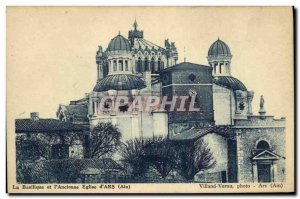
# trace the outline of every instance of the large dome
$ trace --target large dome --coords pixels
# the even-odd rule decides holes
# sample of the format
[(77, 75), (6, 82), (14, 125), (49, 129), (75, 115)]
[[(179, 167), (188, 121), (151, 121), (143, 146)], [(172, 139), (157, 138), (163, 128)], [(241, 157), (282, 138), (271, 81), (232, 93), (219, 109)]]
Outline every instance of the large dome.
[(144, 81), (140, 78), (137, 76), (130, 74), (118, 74), (114, 75), (110, 75), (104, 78), (97, 82), (97, 83), (93, 90), (95, 92), (102, 92), (110, 90), (124, 90), (141, 89), (146, 87)]
[(116, 51), (123, 50), (130, 51), (131, 48), (128, 39), (127, 39), (121, 35), (120, 34), (118, 35), (111, 40), (108, 46), (108, 51)]
[(208, 54), (208, 56), (231, 56), (231, 53), (229, 48), (227, 44), (219, 39), (213, 43), (209, 49)]
[(231, 89), (235, 91), (238, 90), (247, 91), (247, 89), (243, 83), (239, 80), (231, 76), (218, 76), (213, 79), (213, 83), (214, 83), (221, 86), (225, 87), (229, 89)]

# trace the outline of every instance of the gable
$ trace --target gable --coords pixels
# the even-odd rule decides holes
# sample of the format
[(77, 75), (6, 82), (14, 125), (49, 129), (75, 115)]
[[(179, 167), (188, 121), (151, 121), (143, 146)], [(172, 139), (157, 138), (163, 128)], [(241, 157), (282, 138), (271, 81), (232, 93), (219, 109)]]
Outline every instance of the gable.
[(280, 158), (280, 156), (275, 153), (268, 150), (265, 150), (260, 153), (256, 155), (251, 159), (253, 160), (276, 160)]

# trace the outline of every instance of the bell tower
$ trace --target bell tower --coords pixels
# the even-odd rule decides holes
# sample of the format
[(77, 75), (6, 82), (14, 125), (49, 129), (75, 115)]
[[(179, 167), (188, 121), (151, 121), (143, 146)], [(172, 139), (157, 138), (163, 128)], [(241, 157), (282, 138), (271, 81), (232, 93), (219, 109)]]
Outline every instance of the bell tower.
[(128, 34), (128, 38), (132, 47), (134, 44), (134, 39), (137, 38), (144, 38), (142, 29), (141, 31), (137, 29), (138, 25), (136, 20), (135, 19), (133, 26), (133, 30), (130, 30)]
[(231, 76), (231, 60), (232, 56), (229, 48), (227, 44), (219, 39), (213, 43), (209, 49), (208, 53), (208, 57), (207, 57), (209, 65), (213, 68), (213, 72), (212, 75), (215, 76)]
[(108, 65), (105, 52), (103, 52), (102, 46), (99, 45), (96, 54), (97, 73), (97, 79), (98, 81), (103, 78), (107, 76), (108, 72)]

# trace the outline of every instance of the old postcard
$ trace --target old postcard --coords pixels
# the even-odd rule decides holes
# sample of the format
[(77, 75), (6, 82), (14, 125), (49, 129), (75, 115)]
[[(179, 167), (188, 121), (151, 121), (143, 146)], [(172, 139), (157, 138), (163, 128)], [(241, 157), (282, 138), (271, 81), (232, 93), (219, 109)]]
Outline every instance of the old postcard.
[(9, 193), (195, 193), (260, 193), (294, 192), (294, 70), (293, 7), (7, 7), (7, 189)]

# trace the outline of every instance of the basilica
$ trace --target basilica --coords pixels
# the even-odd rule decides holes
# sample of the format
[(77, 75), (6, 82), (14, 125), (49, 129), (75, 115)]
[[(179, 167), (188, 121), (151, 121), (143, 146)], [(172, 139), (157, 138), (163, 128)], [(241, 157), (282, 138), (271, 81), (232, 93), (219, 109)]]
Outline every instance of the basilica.
[[(285, 118), (278, 119), (266, 114), (264, 98), (260, 96), (260, 109), (258, 114), (254, 114), (252, 110), (252, 101), (254, 97), (254, 92), (250, 90), (237, 78), (232, 76), (230, 67), (237, 67), (231, 65), (232, 54), (228, 45), (218, 38), (208, 49), (207, 64), (201, 64), (185, 62), (178, 63), (178, 53), (175, 43), (166, 39), (163, 47), (147, 40), (144, 36), (144, 32), (138, 29), (138, 25), (136, 21), (126, 37), (119, 33), (111, 39), (108, 46), (104, 48), (99, 45), (96, 54), (96, 64), (97, 80), (93, 90), (86, 94), (82, 99), (70, 101), (69, 105), (59, 105), (57, 112), (57, 120), (65, 122), (79, 124), (91, 129), (100, 122), (110, 122), (120, 129), (123, 141), (135, 138), (144, 138), (156, 136), (163, 136), (177, 141), (203, 139), (209, 146), (217, 162), (214, 168), (198, 173), (196, 178), (207, 182), (283, 182), (285, 178)], [(180, 97), (184, 96), (189, 103), (193, 102), (197, 108), (190, 111), (170, 111), (170, 107), (163, 109), (156, 107), (146, 111), (139, 109), (130, 109), (128, 100), (119, 101), (118, 109), (112, 109), (118, 96), (122, 96), (127, 99), (135, 99), (138, 95), (142, 99), (154, 96), (161, 98), (168, 95), (168, 101), (161, 101), (171, 107), (174, 96)], [(175, 108), (182, 105), (175, 102)], [(108, 99), (102, 104), (104, 98)]]

